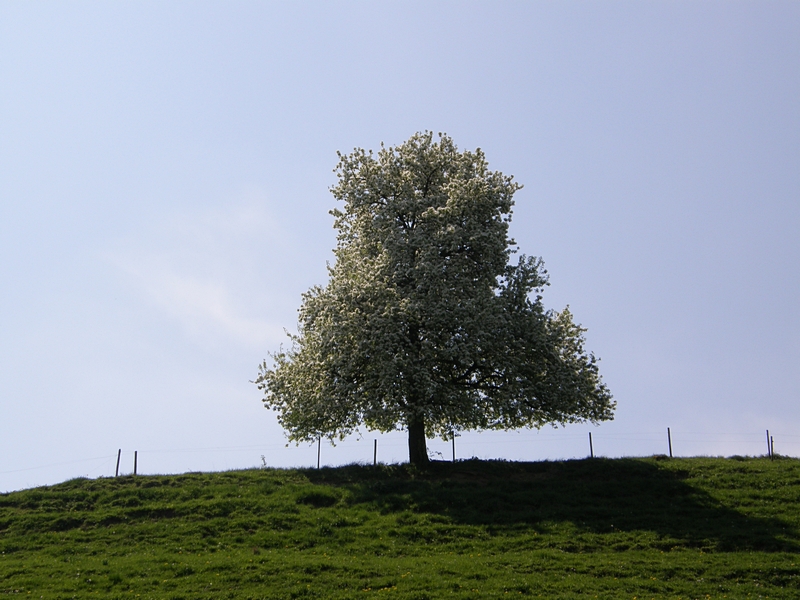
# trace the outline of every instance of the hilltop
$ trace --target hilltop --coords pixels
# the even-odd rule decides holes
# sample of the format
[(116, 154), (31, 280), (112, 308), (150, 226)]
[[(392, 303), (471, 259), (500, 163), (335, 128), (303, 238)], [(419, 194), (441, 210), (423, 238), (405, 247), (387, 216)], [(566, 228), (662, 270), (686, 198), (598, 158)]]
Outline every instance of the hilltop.
[(599, 459), (530, 463), (470, 461), (434, 464), (423, 471), (407, 465), (350, 466), (312, 470), (265, 469), (228, 472), (70, 480), (61, 484), (0, 495), (0, 594), (19, 594), (39, 598), (298, 598), (302, 597), (347, 598), (386, 594), (399, 598), (479, 598), (510, 594), (537, 597), (800, 597), (800, 461), (794, 459), (734, 458), (650, 459)]

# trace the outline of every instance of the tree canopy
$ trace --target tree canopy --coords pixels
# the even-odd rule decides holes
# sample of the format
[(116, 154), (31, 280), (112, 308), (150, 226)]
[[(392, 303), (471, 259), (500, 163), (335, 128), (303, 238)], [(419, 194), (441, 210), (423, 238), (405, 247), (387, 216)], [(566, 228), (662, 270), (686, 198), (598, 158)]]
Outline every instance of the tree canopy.
[(314, 287), (302, 296), (297, 335), (292, 335), (290, 347), (271, 354), (272, 364), (262, 362), (256, 381), (266, 407), (274, 409), (290, 440), (341, 439), (363, 427), (386, 432), (400, 428), (408, 431), (410, 461), (418, 465), (428, 463), (426, 437), (449, 437), (464, 429), (509, 429), (612, 419), (615, 403), (599, 374), (596, 357), (584, 350), (584, 329), (574, 322), (568, 308), (558, 312), (543, 308), (541, 293), (549, 281), (541, 259), (522, 256), (512, 265), (516, 244), (508, 235), (514, 193), (521, 188), (511, 177), (489, 169), (482, 150), (459, 151), (449, 136), (424, 132), (395, 147), (381, 147), (377, 154), (358, 149), (347, 155), (338, 154), (337, 183), (330, 189), (342, 206), (331, 211), (339, 237), (327, 285)]

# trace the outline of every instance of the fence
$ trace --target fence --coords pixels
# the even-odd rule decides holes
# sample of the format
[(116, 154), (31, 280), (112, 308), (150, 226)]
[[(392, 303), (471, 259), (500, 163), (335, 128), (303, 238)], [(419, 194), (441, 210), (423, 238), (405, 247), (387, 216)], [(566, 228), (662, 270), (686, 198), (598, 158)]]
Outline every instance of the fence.
[[(41, 485), (78, 476), (87, 477), (196, 471), (213, 471), (263, 466), (284, 467), (316, 467), (342, 465), (356, 462), (364, 464), (406, 462), (407, 444), (404, 431), (347, 439), (332, 445), (324, 439), (298, 446), (277, 443), (191, 448), (116, 450), (108, 455), (0, 471), (0, 491), (33, 486), (21, 476), (28, 474), (35, 475), (33, 485)], [(628, 433), (606, 432), (601, 428), (579, 432), (571, 430), (505, 432), (466, 432), (449, 441), (428, 440), (430, 457), (437, 460), (455, 460), (471, 458), (519, 460), (551, 460), (598, 457), (667, 455), (676, 457), (705, 455), (712, 456), (748, 455), (753, 456), (800, 456), (800, 436), (781, 431), (732, 433), (685, 432), (667, 428), (661, 431)]]

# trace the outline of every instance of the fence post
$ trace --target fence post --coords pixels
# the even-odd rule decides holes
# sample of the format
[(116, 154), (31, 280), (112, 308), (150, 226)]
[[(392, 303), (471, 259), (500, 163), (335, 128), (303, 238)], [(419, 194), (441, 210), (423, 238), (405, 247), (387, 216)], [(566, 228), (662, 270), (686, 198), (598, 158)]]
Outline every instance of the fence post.
[(121, 449), (119, 449), (116, 464), (115, 476), (116, 478), (119, 474), (119, 469), (121, 454)]
[(377, 444), (378, 442), (376, 438), (374, 441), (374, 450), (373, 465), (376, 466), (377, 464)]
[(317, 465), (317, 469), (320, 469), (321, 446), (321, 436), (319, 436), (318, 439), (318, 448)]
[(669, 456), (671, 459), (673, 456), (672, 446), (671, 439), (671, 434), (669, 426), (667, 429), (668, 436)]
[(134, 456), (134, 467), (133, 474), (136, 475), (137, 475), (137, 469), (138, 455), (138, 451), (135, 451)]
[(452, 460), (454, 464), (456, 461), (455, 442), (455, 432), (453, 432), (452, 435)]
[(767, 444), (767, 456), (771, 458), (772, 456), (772, 451), (771, 447), (769, 430), (767, 428), (766, 432)]
[(770, 458), (773, 459), (774, 459), (774, 440), (772, 436), (770, 436)]
[(589, 436), (590, 454), (590, 458), (594, 458), (593, 448), (592, 435), (592, 434), (593, 433), (589, 432)]

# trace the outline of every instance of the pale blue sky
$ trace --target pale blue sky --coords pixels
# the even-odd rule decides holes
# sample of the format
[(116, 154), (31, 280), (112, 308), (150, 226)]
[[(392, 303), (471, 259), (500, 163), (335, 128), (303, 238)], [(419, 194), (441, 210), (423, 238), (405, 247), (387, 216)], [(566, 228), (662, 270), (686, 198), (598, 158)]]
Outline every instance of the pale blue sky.
[[(445, 131), (464, 149), (484, 148), (491, 167), (513, 176), (526, 187), (517, 194), (512, 233), (524, 253), (543, 256), (553, 283), (544, 296), (549, 308), (572, 307), (618, 403), (617, 419), (597, 428), (581, 425), (553, 431), (467, 435), (458, 441), (459, 455), (532, 459), (584, 456), (590, 430), (597, 453), (610, 456), (666, 453), (666, 427), (671, 427), (677, 454), (763, 454), (765, 428), (775, 436), (776, 451), (800, 456), (800, 4), (791, 2), (466, 2), (270, 2), (2, 3), (0, 12), (0, 492), (72, 478), (113, 474), (117, 448), (123, 448), (123, 472), (130, 471), (135, 449), (143, 472), (175, 472), (257, 466), (315, 464), (316, 449), (289, 447), (252, 383), (259, 362), (294, 328), (301, 292), (325, 280), (335, 236), (329, 211), (336, 152), (400, 143), (419, 130)], [(372, 460), (373, 433), (322, 451), (325, 464)], [(381, 461), (405, 459), (403, 435), (378, 436)], [(433, 441), (431, 448), (449, 457), (447, 445)]]

